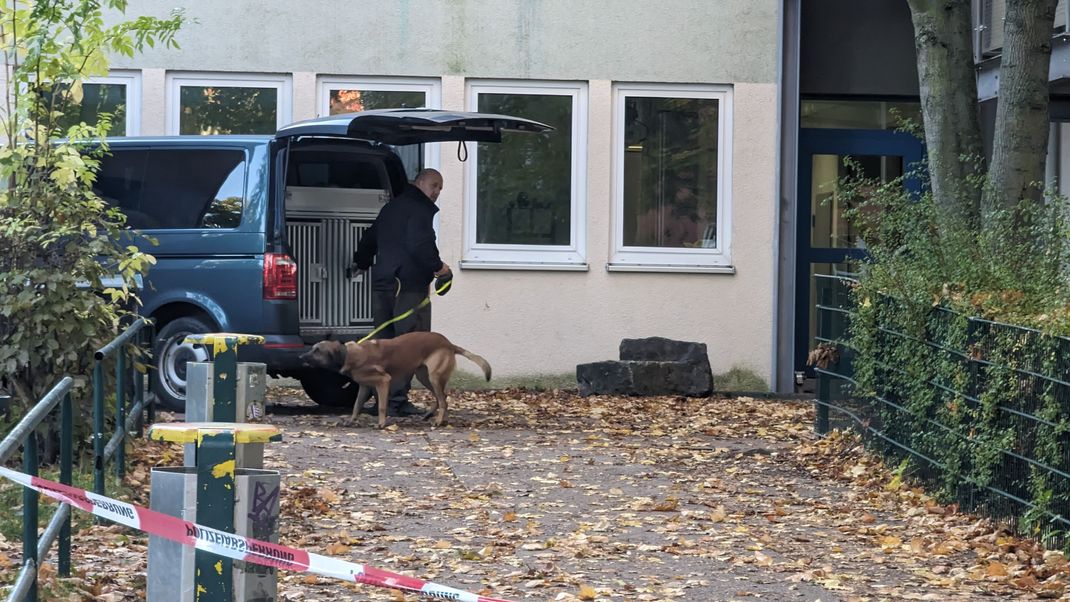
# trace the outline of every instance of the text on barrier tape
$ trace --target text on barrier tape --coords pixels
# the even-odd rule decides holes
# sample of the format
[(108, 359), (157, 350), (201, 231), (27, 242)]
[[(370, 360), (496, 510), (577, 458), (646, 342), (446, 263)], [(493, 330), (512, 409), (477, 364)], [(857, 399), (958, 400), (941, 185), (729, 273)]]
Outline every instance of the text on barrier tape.
[(224, 532), (145, 508), (103, 496), (81, 489), (0, 467), (0, 475), (52, 498), (113, 522), (224, 557), (285, 570), (307, 572), (340, 580), (405, 591), (436, 599), (464, 602), (511, 602), (503, 599), (491, 598), (364, 565), (333, 558), (282, 545)]

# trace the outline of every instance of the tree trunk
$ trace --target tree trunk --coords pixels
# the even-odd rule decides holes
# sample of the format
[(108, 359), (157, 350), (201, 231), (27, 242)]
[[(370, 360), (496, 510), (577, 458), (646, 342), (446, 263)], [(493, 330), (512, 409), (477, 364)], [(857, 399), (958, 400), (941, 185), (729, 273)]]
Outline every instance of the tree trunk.
[(989, 186), (984, 195), (984, 212), (1002, 209), (1013, 209), (1021, 199), (1039, 199), (1042, 193), (1049, 131), (1049, 70), (1056, 0), (1007, 0), (1004, 28), (1004, 45), (1000, 61), (1000, 76), (993, 152), (989, 170)]
[(979, 175), (983, 174), (983, 154), (973, 50), (971, 0), (908, 0), (914, 28), (922, 111), (932, 192), (938, 204), (948, 216), (974, 224), (978, 221), (980, 202)]

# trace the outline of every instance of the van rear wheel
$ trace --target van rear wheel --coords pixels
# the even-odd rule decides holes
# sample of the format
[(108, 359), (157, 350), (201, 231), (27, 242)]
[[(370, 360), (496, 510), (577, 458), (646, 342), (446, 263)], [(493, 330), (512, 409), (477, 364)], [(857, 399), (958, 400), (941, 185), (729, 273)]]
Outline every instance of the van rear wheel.
[(348, 378), (340, 374), (336, 374), (326, 370), (318, 370), (302, 374), (299, 379), (303, 389), (309, 398), (314, 402), (320, 405), (332, 407), (351, 407), (355, 401), (360, 387)]
[(200, 334), (212, 332), (213, 328), (205, 319), (194, 316), (179, 317), (164, 325), (158, 333), (153, 346), (153, 355), (157, 369), (152, 372), (151, 384), (160, 405), (169, 410), (177, 412), (185, 412), (185, 406), (187, 378), (186, 364), (191, 361), (196, 362), (208, 361), (209, 353), (203, 346), (185, 343), (184, 339), (191, 334)]

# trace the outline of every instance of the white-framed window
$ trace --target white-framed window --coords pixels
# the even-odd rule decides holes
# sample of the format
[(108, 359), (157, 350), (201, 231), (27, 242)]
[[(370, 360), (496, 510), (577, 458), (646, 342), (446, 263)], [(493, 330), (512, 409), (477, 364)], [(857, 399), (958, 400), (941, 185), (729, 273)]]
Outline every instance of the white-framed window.
[(586, 269), (587, 84), (563, 82), (477, 81), (468, 82), (469, 110), (527, 118), (553, 126), (555, 130), (542, 134), (504, 133), (500, 143), (468, 144), (465, 204), (465, 247), (462, 268)]
[(731, 223), (732, 91), (730, 86), (709, 85), (617, 84), (614, 88), (613, 153), (614, 250), (608, 269), (626, 271), (731, 271), (730, 243)]
[(107, 76), (88, 77), (82, 84), (80, 100), (74, 101), (68, 93), (61, 97), (68, 100), (65, 107), (56, 107), (62, 114), (55, 125), (63, 130), (82, 122), (94, 125), (98, 122), (98, 115), (106, 113), (111, 115), (112, 122), (108, 135), (113, 136), (138, 136), (141, 116), (141, 71), (117, 71), (110, 72)]
[[(317, 115), (322, 116), (386, 108), (441, 108), (441, 83), (439, 79), (421, 78), (408, 78), (325, 76), (318, 79), (318, 90)], [(397, 151), (403, 162), (410, 179), (414, 178), (419, 169), (427, 167), (436, 168), (440, 166), (439, 144), (409, 145), (398, 147)]]
[(166, 127), (167, 134), (273, 134), (281, 127), (290, 123), (292, 118), (292, 81), (289, 75), (252, 74), (183, 73), (169, 73), (167, 82), (168, 100)]

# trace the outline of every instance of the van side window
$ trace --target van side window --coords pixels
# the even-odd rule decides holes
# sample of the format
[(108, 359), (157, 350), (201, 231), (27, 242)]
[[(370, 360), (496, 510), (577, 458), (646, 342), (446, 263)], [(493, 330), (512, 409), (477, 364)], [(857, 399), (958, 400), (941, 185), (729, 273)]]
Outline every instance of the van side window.
[(235, 228), (240, 224), (244, 198), (246, 167), (245, 152), (233, 149), (112, 149), (109, 156), (103, 157), (95, 185), (96, 192), (110, 204), (120, 207), (127, 216), (127, 227), (137, 229)]
[(235, 165), (224, 181), (215, 195), (215, 199), (210, 203), (200, 222), (199, 227), (206, 228), (235, 228), (240, 224), (244, 197), (246, 167), (244, 158), (239, 164)]
[(127, 227), (137, 229), (149, 228), (149, 219), (139, 211), (140, 199), (144, 184), (145, 169), (148, 153), (142, 149), (135, 151), (111, 151), (102, 158), (93, 188), (94, 192), (110, 205), (119, 207), (127, 217)]
[(146, 172), (146, 185), (141, 197), (140, 210), (159, 222), (154, 228), (176, 229), (181, 228), (233, 228), (239, 224), (244, 197), (245, 155), (241, 150), (221, 149), (154, 149), (150, 152)]

